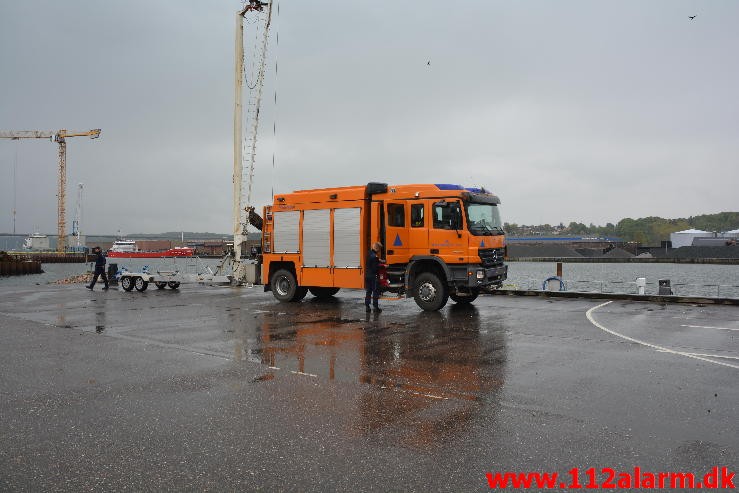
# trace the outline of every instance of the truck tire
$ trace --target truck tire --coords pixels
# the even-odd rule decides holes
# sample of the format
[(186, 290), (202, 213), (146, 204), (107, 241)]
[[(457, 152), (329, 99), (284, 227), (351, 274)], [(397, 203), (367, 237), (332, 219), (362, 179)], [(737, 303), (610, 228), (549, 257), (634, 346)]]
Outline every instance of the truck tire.
[[(274, 296), (278, 301), (282, 302), (299, 301), (300, 297), (298, 300), (294, 299), (299, 293), (297, 282), (295, 276), (289, 271), (285, 269), (280, 269), (274, 273), (270, 281), (271, 290)], [(306, 289), (302, 296), (304, 297), (307, 292)]]
[(320, 299), (326, 299), (331, 297), (338, 293), (340, 288), (332, 287), (310, 287), (309, 290), (314, 296)]
[(167, 286), (167, 282), (156, 282), (154, 283), (157, 288), (158, 289), (160, 290), (165, 288)]
[(125, 291), (129, 291), (130, 292), (133, 288), (134, 286), (132, 278), (129, 276), (125, 276), (120, 279), (121, 286)]
[(418, 306), (424, 310), (429, 311), (435, 311), (444, 307), (448, 300), (449, 295), (446, 287), (435, 273), (425, 272), (417, 276), (415, 283), (414, 299)]
[(468, 294), (466, 292), (464, 295), (454, 294), (450, 294), (450, 298), (457, 304), (469, 304), (473, 302), (477, 298), (479, 294), (479, 290), (475, 289)]
[(172, 289), (178, 289), (180, 285), (180, 282), (171, 281), (166, 284)]
[(148, 282), (146, 281), (141, 277), (136, 276), (133, 282), (135, 287), (137, 291), (142, 292), (146, 290), (148, 286)]

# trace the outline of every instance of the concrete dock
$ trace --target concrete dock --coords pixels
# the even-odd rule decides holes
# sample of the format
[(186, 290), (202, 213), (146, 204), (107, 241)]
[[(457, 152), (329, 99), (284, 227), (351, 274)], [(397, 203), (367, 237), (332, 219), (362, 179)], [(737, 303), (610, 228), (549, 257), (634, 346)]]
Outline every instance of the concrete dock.
[(362, 292), (341, 291), (334, 300), (281, 304), (260, 288), (189, 286), (174, 290), (88, 292), (80, 285), (0, 288), (0, 491), (489, 491), (486, 472), (558, 472), (569, 481), (572, 468), (692, 472), (701, 477), (715, 466), (737, 469), (739, 453), (739, 307), (638, 301), (498, 296), (481, 297), (470, 307), (449, 305), (438, 313), (421, 312), (412, 300), (386, 302), (382, 313), (365, 314)]

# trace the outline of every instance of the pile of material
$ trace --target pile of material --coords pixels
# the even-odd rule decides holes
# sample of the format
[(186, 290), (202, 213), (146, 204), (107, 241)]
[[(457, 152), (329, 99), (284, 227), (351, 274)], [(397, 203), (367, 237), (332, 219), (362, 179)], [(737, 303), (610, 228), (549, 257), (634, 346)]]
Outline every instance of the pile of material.
[(64, 285), (66, 284), (89, 283), (91, 280), (92, 273), (87, 273), (85, 274), (77, 275), (51, 282), (49, 283), (52, 284)]

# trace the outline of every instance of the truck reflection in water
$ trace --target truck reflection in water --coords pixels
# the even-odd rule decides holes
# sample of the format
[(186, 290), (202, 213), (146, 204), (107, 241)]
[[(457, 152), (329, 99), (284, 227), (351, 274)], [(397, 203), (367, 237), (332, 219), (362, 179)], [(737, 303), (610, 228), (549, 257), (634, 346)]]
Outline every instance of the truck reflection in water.
[(265, 380), (290, 372), (302, 374), (306, 377), (367, 384), (354, 406), (359, 419), (353, 420), (350, 433), (363, 435), (390, 434), (401, 446), (424, 447), (445, 442), (462, 432), (484, 405), (496, 409), (500, 390), (504, 382), (506, 363), (506, 343), (503, 323), (500, 319), (482, 321), (475, 306), (453, 306), (442, 312), (426, 312), (398, 315), (383, 314), (370, 320), (352, 318), (342, 312), (342, 302), (332, 302), (310, 302), (288, 306), (286, 312), (263, 312), (256, 347), (249, 352), (260, 357), (262, 363), (276, 370), (259, 378)]

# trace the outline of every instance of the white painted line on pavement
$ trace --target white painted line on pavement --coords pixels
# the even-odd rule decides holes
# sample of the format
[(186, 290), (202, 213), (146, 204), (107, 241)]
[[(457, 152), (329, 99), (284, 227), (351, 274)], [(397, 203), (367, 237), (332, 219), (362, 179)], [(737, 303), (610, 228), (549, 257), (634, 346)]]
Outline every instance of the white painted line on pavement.
[(739, 329), (737, 328), (732, 328), (718, 327), (708, 326), (690, 325), (686, 325), (682, 324), (681, 327), (696, 328), (712, 329), (721, 330), (735, 331), (739, 331)]
[(592, 313), (596, 310), (613, 302), (609, 301), (591, 308), (586, 312), (586, 316), (591, 323), (600, 329), (606, 332), (626, 340), (660, 351), (683, 356), (711, 363), (736, 369), (739, 369), (739, 366), (728, 363), (716, 361), (700, 356), (688, 353), (677, 351), (661, 346), (653, 344), (621, 334), (605, 327), (593, 319)]
[(739, 357), (737, 356), (721, 355), (713, 354), (691, 353), (685, 353), (695, 356), (700, 356), (714, 358), (734, 359), (739, 360)]
[(318, 375), (314, 374), (307, 373), (298, 371), (295, 371), (291, 370), (290, 372), (294, 374), (305, 376), (313, 377), (314, 378), (318, 378)]

